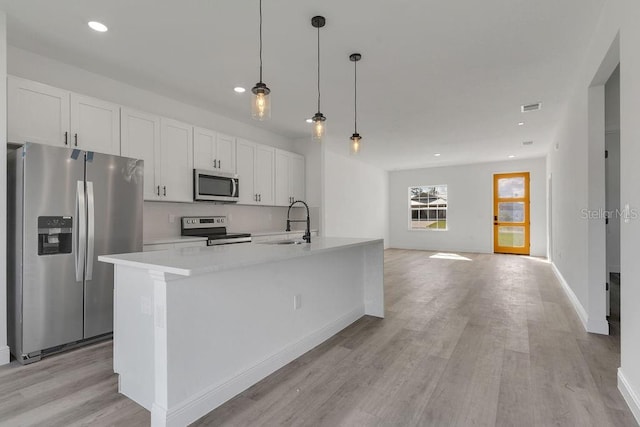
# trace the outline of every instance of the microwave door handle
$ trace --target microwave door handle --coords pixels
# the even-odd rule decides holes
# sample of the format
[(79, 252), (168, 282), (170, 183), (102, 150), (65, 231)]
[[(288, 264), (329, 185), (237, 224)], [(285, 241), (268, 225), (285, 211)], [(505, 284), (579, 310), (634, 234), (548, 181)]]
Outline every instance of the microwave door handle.
[(72, 243), (74, 247), (73, 250), (75, 254), (75, 273), (77, 282), (82, 282), (85, 262), (86, 240), (86, 209), (85, 198), (84, 181), (77, 181), (76, 196), (76, 215), (74, 235)]
[(231, 178), (231, 179), (233, 186), (232, 193), (232, 197), (236, 197), (238, 196), (237, 191), (237, 180), (235, 178)]
[(86, 279), (91, 281), (92, 277), (94, 258), (95, 236), (95, 202), (93, 182), (87, 181), (87, 228), (88, 232), (87, 245), (87, 260)]

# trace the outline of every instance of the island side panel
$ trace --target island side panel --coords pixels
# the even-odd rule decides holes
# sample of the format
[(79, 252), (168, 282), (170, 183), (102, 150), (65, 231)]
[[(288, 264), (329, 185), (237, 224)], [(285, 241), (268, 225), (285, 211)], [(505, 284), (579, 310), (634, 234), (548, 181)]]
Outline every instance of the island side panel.
[(150, 411), (154, 398), (154, 284), (148, 271), (121, 265), (115, 265), (114, 276), (114, 371), (119, 374), (119, 392), (133, 400)]
[(364, 287), (365, 309), (365, 314), (381, 318), (384, 318), (384, 242), (370, 243), (363, 247), (364, 255)]
[[(168, 407), (167, 425), (179, 425), (192, 422), (268, 375), (311, 349), (364, 315), (365, 285), (365, 271), (364, 264), (366, 244), (282, 261), (167, 282)], [(299, 308), (295, 308), (295, 298), (299, 298)]]

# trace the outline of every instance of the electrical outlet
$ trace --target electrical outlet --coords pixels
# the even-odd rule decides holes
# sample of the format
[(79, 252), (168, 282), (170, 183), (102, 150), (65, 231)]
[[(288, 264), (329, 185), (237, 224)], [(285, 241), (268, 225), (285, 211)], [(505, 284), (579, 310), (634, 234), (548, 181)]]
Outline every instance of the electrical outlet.
[(294, 310), (299, 310), (301, 307), (301, 303), (302, 303), (300, 294), (296, 294), (298, 295), (294, 295)]

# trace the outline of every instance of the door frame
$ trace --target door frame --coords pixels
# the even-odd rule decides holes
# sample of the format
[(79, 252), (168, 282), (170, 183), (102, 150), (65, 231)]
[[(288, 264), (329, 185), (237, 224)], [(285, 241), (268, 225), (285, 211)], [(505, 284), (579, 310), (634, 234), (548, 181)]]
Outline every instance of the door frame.
[[(494, 253), (500, 253), (526, 255), (530, 255), (530, 172), (513, 172), (509, 173), (493, 173), (493, 225)], [(498, 221), (498, 209), (499, 203), (512, 202), (520, 202), (524, 201), (525, 207), (525, 215), (524, 222), (520, 223), (507, 223), (517, 227), (525, 227), (524, 245), (522, 248), (512, 247), (504, 247), (498, 246), (498, 230), (501, 224)], [(524, 177), (525, 183), (525, 197), (519, 198), (499, 198), (498, 185), (498, 180), (504, 178), (512, 178), (514, 177)]]

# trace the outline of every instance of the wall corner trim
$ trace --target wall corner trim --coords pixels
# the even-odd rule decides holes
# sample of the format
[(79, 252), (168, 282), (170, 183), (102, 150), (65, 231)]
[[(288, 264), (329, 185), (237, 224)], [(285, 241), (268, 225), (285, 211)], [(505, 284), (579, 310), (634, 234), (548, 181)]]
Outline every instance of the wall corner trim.
[(566, 281), (556, 265), (552, 261), (551, 265), (554, 273), (561, 284), (563, 289), (570, 300), (583, 325), (584, 328), (587, 332), (605, 335), (609, 335), (609, 322), (605, 319), (600, 320), (596, 319), (590, 319), (584, 307)]
[(0, 366), (3, 365), (8, 364), (10, 361), (10, 350), (8, 346), (2, 346), (4, 347), (0, 347)]
[(617, 372), (618, 384), (618, 389), (622, 395), (625, 401), (629, 407), (637, 422), (640, 423), (640, 398), (636, 392), (632, 388), (625, 376), (622, 370), (622, 367), (620, 367)]
[(564, 291), (568, 297), (572, 304), (582, 323), (585, 330), (589, 332), (588, 323), (588, 316), (586, 311), (571, 288), (568, 284), (559, 270), (553, 261), (551, 264), (553, 271), (561, 285)]

